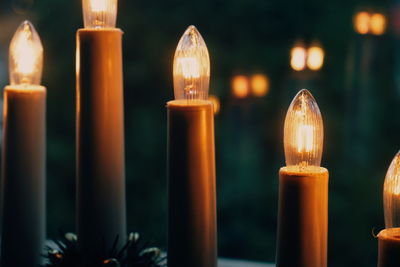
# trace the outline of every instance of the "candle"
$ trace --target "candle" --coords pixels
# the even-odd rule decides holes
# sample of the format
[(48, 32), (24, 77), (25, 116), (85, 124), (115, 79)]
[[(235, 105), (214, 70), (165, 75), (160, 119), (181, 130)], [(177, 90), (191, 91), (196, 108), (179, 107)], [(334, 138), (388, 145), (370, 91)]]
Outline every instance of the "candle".
[(286, 116), (284, 131), (284, 142), (286, 162), (286, 167), (281, 168), (280, 175), (277, 250), (277, 267), (289, 267), (323, 267), (327, 265), (327, 235), (328, 203), (328, 171), (320, 166), (323, 146), (323, 121), (317, 103), (309, 91), (301, 90), (296, 96), (290, 106)]
[(200, 34), (194, 26), (190, 26), (183, 35), (176, 50), (173, 68), (174, 72), (174, 78), (175, 100), (167, 103), (168, 114), (168, 187), (169, 191), (168, 248), (168, 267), (217, 267), (216, 202), (216, 183), (215, 162), (213, 104), (208, 100), (208, 94), (210, 74), (210, 64), (208, 51), (205, 43)]
[(115, 28), (116, 22), (117, 0), (83, 0), (83, 8), (85, 28), (77, 31), (77, 226), (79, 246), (85, 251), (96, 253), (104, 248), (110, 249), (118, 237), (117, 248), (121, 247), (125, 241), (126, 231), (125, 178), (124, 124), (123, 106), (122, 37), (122, 30)]
[(382, 230), (378, 235), (378, 267), (389, 267), (400, 266), (400, 211), (399, 213), (400, 205), (400, 152), (394, 158), (387, 172), (384, 184), (384, 205), (385, 225), (386, 229)]
[(42, 73), (43, 55), (43, 48), (39, 36), (30, 22), (24, 21), (16, 32), (11, 42), (9, 59), (10, 69), (10, 85), (5, 87), (4, 96), (4, 129), (2, 155), (2, 220), (1, 253), (0, 266), (5, 267), (28, 266), (38, 266), (41, 262), (41, 256), (45, 235), (45, 124), (46, 102), (46, 87), (40, 86)]

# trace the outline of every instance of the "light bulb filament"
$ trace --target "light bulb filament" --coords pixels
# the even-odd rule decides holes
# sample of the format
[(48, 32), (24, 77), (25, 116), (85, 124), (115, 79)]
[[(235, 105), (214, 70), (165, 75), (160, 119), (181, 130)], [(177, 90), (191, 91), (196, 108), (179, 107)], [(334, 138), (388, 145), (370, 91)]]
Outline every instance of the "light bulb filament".
[(107, 11), (107, 0), (93, 0), (90, 2), (91, 8), (91, 10), (94, 12), (103, 12)]
[(299, 153), (307, 152), (311, 152), (313, 148), (314, 138), (314, 127), (310, 125), (301, 125), (298, 127), (297, 134), (297, 142), (296, 146)]

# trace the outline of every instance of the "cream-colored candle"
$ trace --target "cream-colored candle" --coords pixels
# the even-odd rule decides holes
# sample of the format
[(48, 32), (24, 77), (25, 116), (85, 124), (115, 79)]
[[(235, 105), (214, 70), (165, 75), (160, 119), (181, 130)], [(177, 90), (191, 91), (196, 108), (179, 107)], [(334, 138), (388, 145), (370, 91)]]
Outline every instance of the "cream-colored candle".
[(288, 110), (285, 122), (284, 137), (285, 154), (287, 166), (280, 169), (279, 209), (278, 220), (277, 255), (277, 267), (327, 267), (328, 207), (328, 171), (320, 166), (322, 154), (323, 140), (323, 121), (317, 103), (309, 91), (303, 90), (297, 94)]
[(210, 65), (208, 51), (204, 41), (200, 34), (194, 26), (190, 26), (180, 40), (175, 54), (174, 65), (174, 74), (175, 100), (167, 103), (168, 114), (168, 191), (169, 205), (168, 228), (168, 267), (217, 267), (216, 196), (216, 187), (214, 129), (213, 108), (212, 104), (208, 99), (208, 92), (210, 73)]
[(400, 266), (400, 153), (399, 151), (392, 161), (385, 178), (383, 196), (384, 194), (384, 201), (385, 229), (378, 234), (379, 245), (378, 256), (378, 267), (389, 267)]
[(77, 220), (78, 242), (81, 248), (89, 253), (98, 253), (111, 248), (118, 236), (118, 250), (126, 241), (125, 166), (124, 137), (124, 116), (122, 54), (122, 31), (116, 27), (117, 0), (83, 0), (83, 7), (85, 27), (77, 32)]
[(45, 147), (46, 88), (40, 85), (42, 72), (43, 56), (43, 48), (39, 36), (30, 22), (25, 21), (20, 26), (14, 36), (10, 46), (10, 85), (5, 88), (4, 95), (4, 129), (2, 153), (2, 221), (0, 266), (5, 267), (14, 267), (18, 266), (31, 267), (39, 266), (42, 261), (42, 250), (44, 245), (45, 233)]

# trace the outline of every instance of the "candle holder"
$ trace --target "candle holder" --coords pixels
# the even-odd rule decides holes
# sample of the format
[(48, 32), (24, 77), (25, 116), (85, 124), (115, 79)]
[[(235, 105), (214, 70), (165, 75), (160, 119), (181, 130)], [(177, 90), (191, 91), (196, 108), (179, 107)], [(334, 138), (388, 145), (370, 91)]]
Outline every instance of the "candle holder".
[(105, 247), (94, 256), (90, 253), (87, 253), (81, 249), (78, 244), (78, 239), (76, 235), (72, 233), (67, 233), (59, 240), (52, 241), (58, 246), (57, 250), (50, 246), (45, 247), (47, 252), (44, 256), (48, 262), (45, 266), (48, 267), (65, 267), (88, 266), (142, 267), (166, 267), (165, 256), (162, 255), (161, 250), (155, 247), (149, 247), (149, 243), (142, 240), (138, 233), (132, 233), (128, 236), (128, 240), (125, 244), (122, 249), (118, 249), (119, 237), (116, 237), (114, 243), (111, 248), (107, 249)]
[(279, 198), (277, 252), (277, 267), (327, 267), (328, 211), (328, 191), (329, 175), (327, 169), (320, 167), (323, 147), (323, 120), (316, 101), (309, 91), (301, 90), (294, 99), (287, 113), (284, 129), (284, 143), (286, 163), (286, 167), (281, 168), (279, 175)]

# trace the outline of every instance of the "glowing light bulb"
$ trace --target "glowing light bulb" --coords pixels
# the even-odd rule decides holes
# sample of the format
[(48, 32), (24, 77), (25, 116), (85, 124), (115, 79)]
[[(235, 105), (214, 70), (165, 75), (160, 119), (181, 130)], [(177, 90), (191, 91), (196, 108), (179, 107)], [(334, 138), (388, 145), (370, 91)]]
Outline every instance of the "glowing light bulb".
[(249, 81), (247, 77), (243, 75), (236, 75), (238, 76), (234, 76), (232, 80), (232, 91), (233, 95), (237, 98), (246, 98), (249, 94), (250, 90), (249, 85)]
[(359, 12), (355, 15), (354, 20), (354, 28), (357, 33), (364, 35), (364, 34), (368, 34), (370, 30), (370, 25), (371, 15), (367, 12), (366, 12), (362, 11), (364, 12)]
[(10, 85), (40, 85), (42, 76), (43, 60), (43, 47), (40, 38), (33, 25), (28, 21), (24, 21), (19, 27), (13, 37), (10, 46), (9, 51)]
[(290, 64), (293, 70), (297, 71), (301, 71), (305, 69), (306, 63), (307, 52), (305, 47), (301, 44), (299, 43), (294, 46), (291, 51), (291, 59)]
[(386, 175), (384, 185), (384, 208), (385, 220), (386, 228), (400, 227), (400, 152), (396, 154), (396, 155), (392, 161)]
[(383, 14), (379, 13), (376, 13), (371, 16), (370, 24), (371, 22), (370, 27), (371, 33), (375, 35), (381, 35), (385, 33), (387, 23), (386, 18)]
[(267, 76), (262, 74), (256, 74), (251, 77), (251, 82), (252, 94), (257, 97), (261, 97), (265, 96), (268, 92), (269, 90), (270, 84), (269, 80)]
[(316, 71), (321, 69), (323, 65), (324, 61), (324, 57), (325, 55), (324, 51), (320, 45), (314, 44), (308, 50), (307, 61), (307, 65), (309, 69)]
[(318, 106), (314, 98), (308, 90), (302, 89), (296, 96), (292, 102), (287, 112), (284, 128), (284, 143), (286, 162), (287, 166), (297, 166), (301, 167), (314, 166), (320, 166), (322, 156), (323, 144), (323, 123), (321, 114)]
[(198, 31), (195, 26), (189, 26), (179, 41), (175, 54), (173, 66), (174, 87), (175, 99), (178, 100), (208, 100), (208, 95), (210, 76), (210, 61), (207, 47), (201, 35)]
[(117, 0), (83, 0), (82, 5), (83, 3), (83, 10), (84, 22), (85, 28), (116, 28), (117, 10)]
[(211, 101), (213, 105), (214, 114), (217, 115), (220, 111), (220, 101), (218, 97), (213, 95), (210, 95), (209, 97), (209, 101)]

